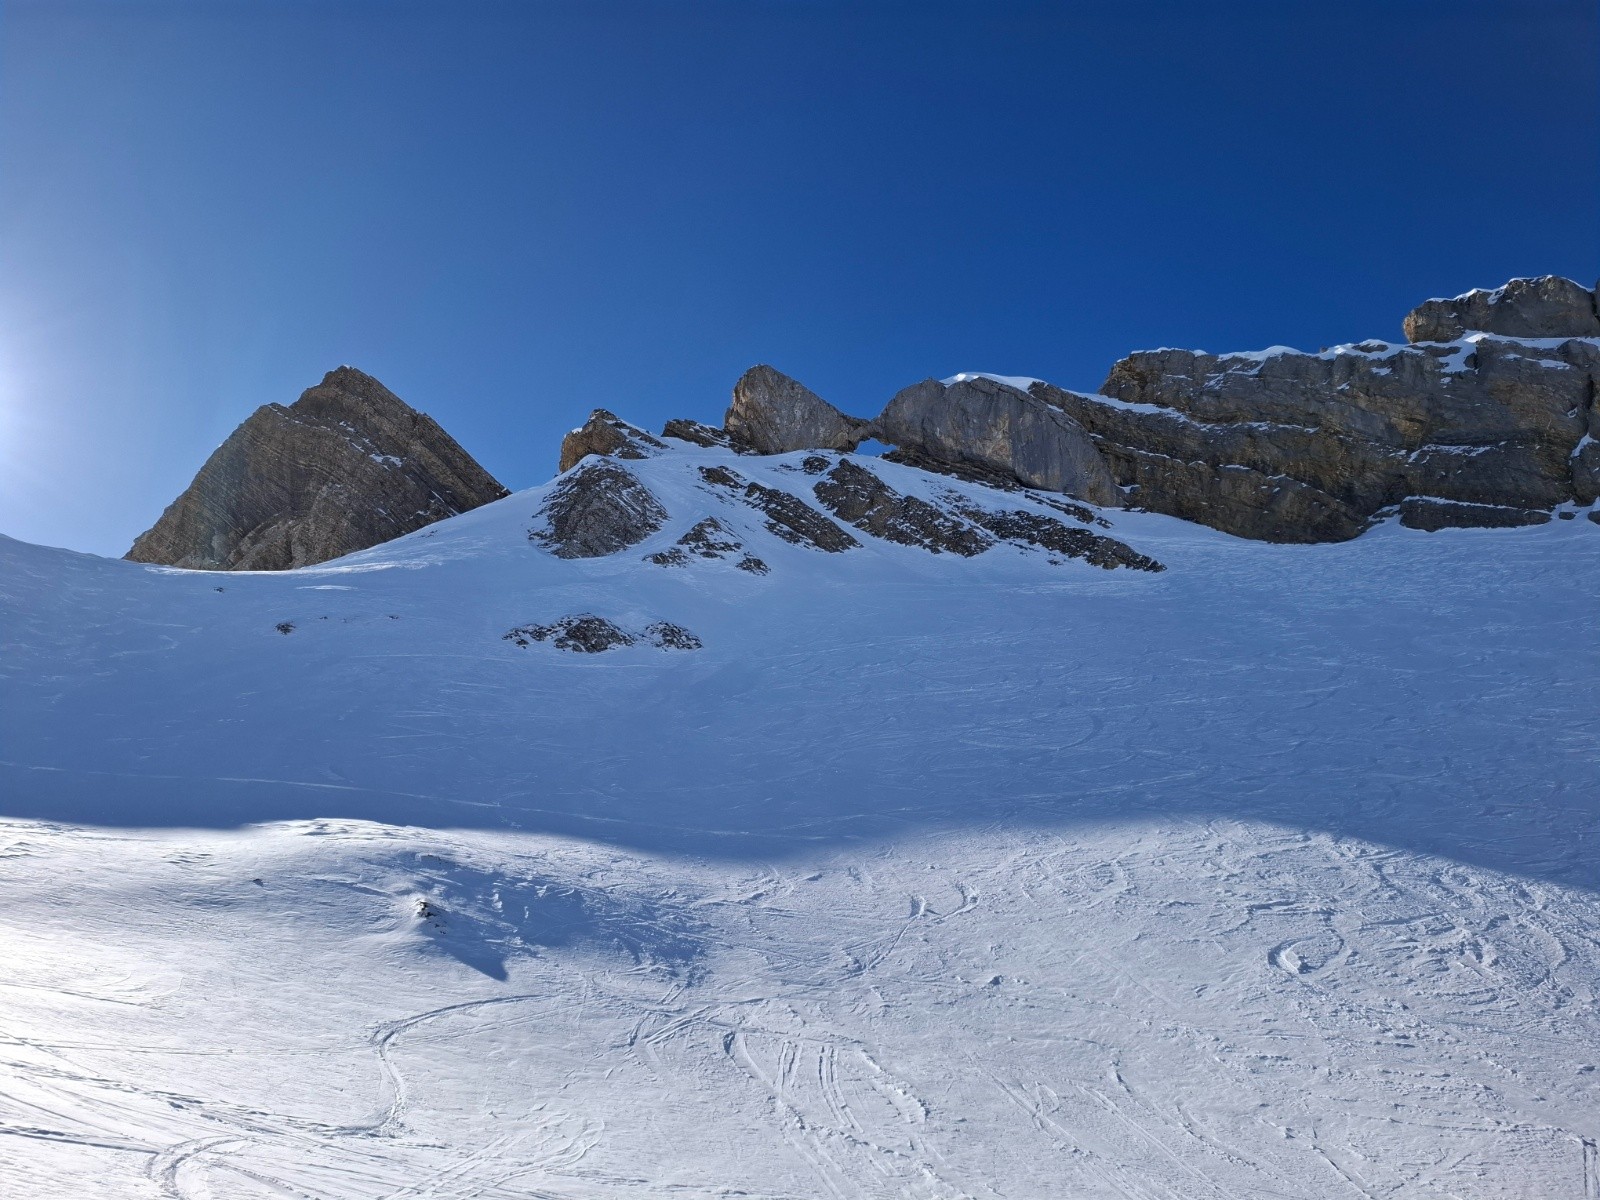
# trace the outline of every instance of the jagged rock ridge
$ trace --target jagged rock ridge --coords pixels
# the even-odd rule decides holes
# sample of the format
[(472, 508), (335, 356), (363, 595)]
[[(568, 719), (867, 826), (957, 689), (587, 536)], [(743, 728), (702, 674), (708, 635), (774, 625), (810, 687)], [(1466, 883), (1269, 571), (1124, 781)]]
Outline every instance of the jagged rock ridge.
[(373, 546), (507, 495), (508, 491), (464, 451), (432, 418), (411, 408), (371, 376), (347, 366), (331, 372), (290, 406), (268, 405), (257, 410), (210, 457), (192, 482), (125, 556), (139, 562), (209, 570), (281, 570), (318, 563)]
[[(1595, 292), (1562, 277), (1546, 276), (1422, 304), (1404, 319), (1409, 346), (1370, 340), (1313, 354), (1282, 347), (1254, 353), (1215, 355), (1178, 349), (1135, 353), (1115, 364), (1098, 393), (1073, 392), (1039, 381), (978, 374), (924, 381), (898, 393), (874, 420), (848, 416), (772, 367), (756, 367), (738, 382), (724, 432), (681, 420), (669, 426), (683, 441), (769, 455), (807, 449), (851, 450), (869, 436), (892, 446), (887, 459), (997, 487), (1063, 493), (1106, 507), (1126, 504), (1189, 519), (1243, 537), (1284, 543), (1349, 540), (1390, 514), (1416, 529), (1541, 524), (1562, 504), (1591, 505), (1600, 497), (1600, 310)], [(886, 530), (893, 503), (872, 510)]]

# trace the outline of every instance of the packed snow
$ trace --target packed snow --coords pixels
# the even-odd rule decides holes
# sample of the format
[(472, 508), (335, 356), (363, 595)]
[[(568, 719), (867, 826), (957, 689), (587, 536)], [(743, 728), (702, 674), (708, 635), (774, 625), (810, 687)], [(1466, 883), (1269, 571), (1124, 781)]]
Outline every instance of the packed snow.
[[(0, 1192), (20, 1200), (741, 1197), (1073, 1198), (1077, 1200), (1592, 1197), (1600, 1194), (1600, 725), (1594, 596), (1600, 592), (1600, 527), (1581, 517), (1531, 529), (1421, 533), (1388, 525), (1345, 545), (1267, 546), (1151, 514), (1108, 512), (1110, 534), (1163, 561), (1166, 572), (1108, 571), (1003, 547), (968, 560), (875, 541), (838, 555), (785, 544), (696, 483), (695, 467), (731, 455), (679, 450), (628, 465), (674, 515), (657, 537), (607, 559), (560, 561), (528, 539), (546, 489), (525, 492), (335, 563), (280, 574), (180, 572), (0, 540), (0, 1043)], [(675, 621), (705, 642), (696, 652), (633, 646), (588, 656), (503, 640), (510, 628), (591, 612), (629, 628)], [(667, 569), (644, 560), (712, 513), (772, 566), (762, 577), (713, 560)], [(1024, 501), (863, 458), (902, 493), (957, 488), (996, 506)], [(736, 460), (741, 474), (803, 495), (810, 481), (792, 457)]]

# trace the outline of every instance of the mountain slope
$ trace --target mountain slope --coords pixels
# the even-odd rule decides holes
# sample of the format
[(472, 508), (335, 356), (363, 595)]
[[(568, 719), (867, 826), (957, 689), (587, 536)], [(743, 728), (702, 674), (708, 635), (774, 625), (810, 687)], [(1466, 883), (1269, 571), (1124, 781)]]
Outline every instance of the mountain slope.
[[(1600, 526), (1578, 519), (1527, 529), (1423, 533), (1388, 524), (1345, 544), (1254, 544), (1152, 513), (1110, 511), (1088, 526), (1043, 502), (852, 455), (754, 457), (678, 446), (618, 464), (663, 510), (656, 529), (609, 555), (563, 559), (549, 541), (552, 500), (584, 470), (338, 561), (292, 572), (204, 575), (0, 542), (1, 940), (9, 964), (0, 1162), (18, 1195), (94, 1197), (690, 1196), (1481, 1197), (1583, 1195), (1599, 1186), (1600, 870), (1595, 866)], [(1000, 540), (972, 556), (891, 541), (828, 511), (856, 546), (833, 553), (785, 538), (750, 486), (807, 499), (844, 462), (943, 513), (1031, 510), (1125, 545), (1168, 569), (1113, 568)], [(576, 616), (601, 617), (637, 641), (590, 655), (507, 633)], [(701, 649), (660, 649), (642, 634), (661, 622), (692, 632)], [(722, 557), (671, 553), (709, 517)]]

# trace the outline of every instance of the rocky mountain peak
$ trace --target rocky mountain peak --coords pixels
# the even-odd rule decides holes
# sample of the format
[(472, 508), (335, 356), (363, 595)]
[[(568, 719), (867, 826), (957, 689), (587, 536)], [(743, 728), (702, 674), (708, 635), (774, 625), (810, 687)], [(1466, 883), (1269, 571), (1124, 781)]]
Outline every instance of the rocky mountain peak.
[(420, 415), (375, 378), (351, 366), (342, 365), (325, 374), (320, 383), (306, 390), (290, 408), (299, 418), (349, 422), (363, 428), (379, 424), (399, 425), (414, 422)]
[(342, 365), (288, 406), (273, 404), (258, 409), (212, 454), (188, 488), (170, 505), (151, 529), (137, 539), (126, 557), (135, 561), (210, 570), (279, 570), (313, 564), (366, 548), (509, 494), (430, 417), (413, 409), (372, 376)]

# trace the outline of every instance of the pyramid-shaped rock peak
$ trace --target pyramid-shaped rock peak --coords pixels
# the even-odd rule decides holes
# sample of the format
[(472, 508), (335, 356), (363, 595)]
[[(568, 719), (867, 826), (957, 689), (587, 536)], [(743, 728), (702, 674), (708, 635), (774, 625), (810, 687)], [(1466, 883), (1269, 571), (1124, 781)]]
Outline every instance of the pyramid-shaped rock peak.
[(478, 464), (432, 418), (411, 408), (374, 378), (349, 366), (340, 366), (288, 407), (272, 403), (257, 410), (212, 454), (193, 481), (125, 556), (135, 561), (209, 570), (282, 570), (326, 561), (385, 541), (507, 495), (507, 490)]

